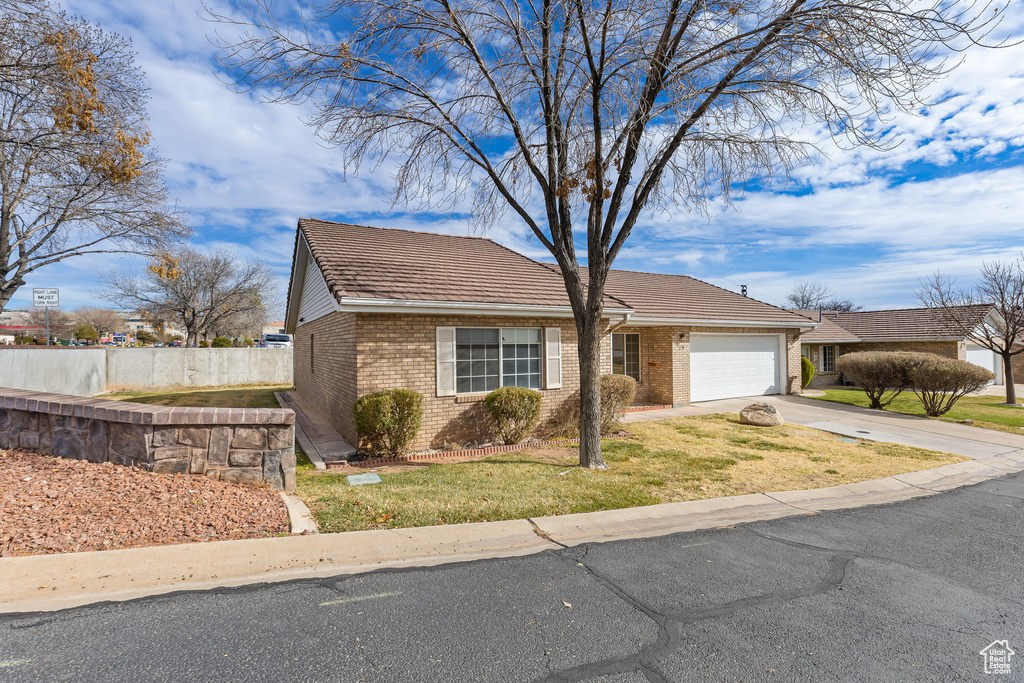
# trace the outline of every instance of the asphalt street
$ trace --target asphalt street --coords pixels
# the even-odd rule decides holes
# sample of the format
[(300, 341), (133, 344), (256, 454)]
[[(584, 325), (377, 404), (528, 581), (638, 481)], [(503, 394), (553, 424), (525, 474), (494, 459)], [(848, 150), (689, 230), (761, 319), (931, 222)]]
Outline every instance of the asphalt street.
[[(656, 538), (587, 545), (516, 558), (156, 597), (49, 613), (0, 616), (0, 680), (5, 682), (230, 681), (440, 681), (586, 681), (594, 683), (638, 683), (646, 681), (945, 681), (1024, 680), (1024, 573), (1021, 550), (1024, 515), (1024, 474), (1010, 476), (936, 496), (882, 506), (816, 514)], [(1010, 659), (1011, 675), (986, 675), (981, 651), (996, 640), (1022, 653)]]

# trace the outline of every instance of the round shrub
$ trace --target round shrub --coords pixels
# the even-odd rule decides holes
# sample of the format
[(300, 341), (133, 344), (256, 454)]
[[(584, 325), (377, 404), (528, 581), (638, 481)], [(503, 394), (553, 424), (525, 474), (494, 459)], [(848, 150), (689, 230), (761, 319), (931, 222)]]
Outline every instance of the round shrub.
[(815, 373), (815, 369), (812, 362), (806, 357), (801, 356), (801, 382), (802, 380), (801, 388), (805, 388), (809, 385), (813, 378)]
[[(603, 375), (600, 380), (601, 384), (600, 395), (600, 425), (602, 434), (612, 433), (619, 427), (618, 421), (624, 412), (635, 401), (636, 381), (631, 377), (624, 375)], [(552, 436), (563, 438), (574, 438), (579, 436), (580, 403), (580, 393), (578, 389), (558, 406), (545, 426), (544, 431)]]
[(406, 389), (392, 389), (366, 395), (357, 400), (354, 407), (356, 427), (360, 437), (374, 454), (384, 457), (397, 457), (405, 453), (417, 436), (421, 423), (423, 412), (421, 393)]
[(912, 374), (915, 367), (931, 357), (937, 357), (933, 354), (912, 352), (857, 352), (840, 356), (836, 362), (836, 367), (842, 374), (851, 379), (864, 390), (869, 399), (871, 408), (882, 409), (888, 405), (904, 390), (910, 387), (913, 382)]
[(232, 341), (229, 337), (218, 336), (213, 339), (212, 344), (212, 348), (230, 348), (233, 346)]
[(523, 387), (510, 387), (499, 388), (489, 393), (485, 400), (490, 414), (495, 423), (497, 435), (505, 444), (519, 443), (532, 432), (540, 416), (542, 396), (540, 392)]
[(203, 340), (199, 342), (199, 348), (209, 348), (211, 344), (210, 343), (210, 342), (206, 340)]
[(600, 381), (601, 409), (601, 434), (609, 433), (615, 430), (618, 425), (618, 421), (624, 413), (625, 409), (632, 405), (636, 394), (636, 382), (631, 376), (612, 374), (601, 376)]
[(921, 401), (928, 416), (938, 417), (948, 412), (960, 398), (982, 388), (995, 378), (993, 373), (988, 370), (967, 361), (926, 354), (930, 356), (915, 366), (911, 374), (914, 390)]

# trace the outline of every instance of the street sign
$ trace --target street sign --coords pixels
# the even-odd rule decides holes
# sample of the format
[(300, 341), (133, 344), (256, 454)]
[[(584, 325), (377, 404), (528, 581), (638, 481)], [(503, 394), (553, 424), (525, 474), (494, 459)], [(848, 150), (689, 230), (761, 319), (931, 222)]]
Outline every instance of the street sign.
[(33, 288), (33, 307), (59, 307), (59, 292), (58, 288)]

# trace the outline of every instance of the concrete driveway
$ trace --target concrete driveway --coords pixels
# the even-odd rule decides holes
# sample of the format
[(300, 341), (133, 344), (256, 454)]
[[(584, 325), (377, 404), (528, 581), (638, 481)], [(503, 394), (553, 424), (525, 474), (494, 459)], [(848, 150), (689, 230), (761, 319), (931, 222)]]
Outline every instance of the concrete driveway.
[[(710, 401), (679, 408), (632, 413), (625, 415), (624, 422), (635, 422), (725, 412), (737, 413), (746, 406), (756, 402), (764, 402), (775, 406), (786, 421), (850, 437), (883, 442), (890, 442), (957, 454), (976, 459), (1008, 454), (1017, 451), (1024, 451), (1024, 430), (1018, 435), (926, 418), (835, 403), (798, 396), (760, 396), (756, 397)], [(1021, 421), (1024, 426), (1024, 408), (1021, 408)]]

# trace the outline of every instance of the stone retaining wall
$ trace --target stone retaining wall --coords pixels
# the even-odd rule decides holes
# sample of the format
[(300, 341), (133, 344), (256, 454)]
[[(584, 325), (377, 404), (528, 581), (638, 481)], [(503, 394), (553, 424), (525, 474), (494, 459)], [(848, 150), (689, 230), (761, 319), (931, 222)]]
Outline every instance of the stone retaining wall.
[(201, 475), (227, 482), (250, 484), (265, 482), (275, 489), (291, 492), (295, 487), (294, 411), (285, 409), (171, 408), (101, 399), (0, 388), (0, 448), (20, 448), (45, 455), (138, 467), (154, 472)]

